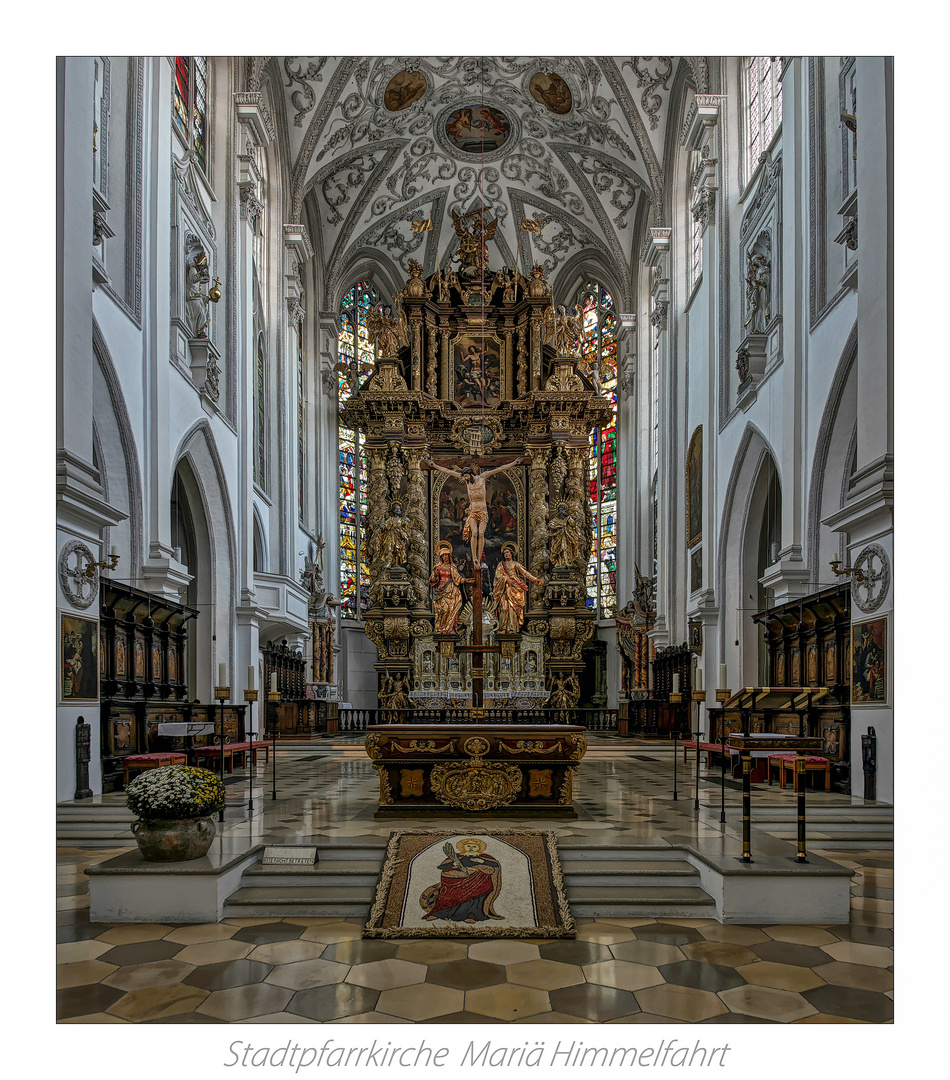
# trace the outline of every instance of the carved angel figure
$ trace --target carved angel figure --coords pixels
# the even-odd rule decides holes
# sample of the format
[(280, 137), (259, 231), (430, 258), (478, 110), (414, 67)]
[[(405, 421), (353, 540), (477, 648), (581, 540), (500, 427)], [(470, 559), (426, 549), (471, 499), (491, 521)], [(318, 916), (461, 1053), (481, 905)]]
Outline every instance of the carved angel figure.
[(408, 557), (411, 525), (409, 519), (404, 516), (401, 503), (393, 503), (390, 514), (379, 526), (377, 540), (379, 556), (386, 566), (404, 566)]
[(439, 303), (448, 303), (450, 298), (449, 289), (453, 287), (458, 288), (459, 282), (456, 272), (448, 268), (438, 268), (427, 283), (430, 292)]
[(350, 394), (354, 394), (358, 391), (363, 377), (373, 371), (373, 365), (365, 362), (357, 361), (354, 357), (339, 361), (331, 370), (335, 373), (342, 375)]
[[(485, 221), (485, 209), (481, 206), (462, 216), (452, 210), (453, 223), (459, 239), (459, 247), (455, 259), (459, 262), (461, 276), (468, 278), (480, 278), (487, 267), (488, 259), (487, 242), (494, 237), (498, 222), (497, 218), (489, 222)], [(472, 219), (471, 228), (466, 225), (467, 219)]]
[(582, 545), (582, 531), (577, 515), (572, 515), (566, 502), (561, 502), (557, 507), (556, 513), (548, 520), (548, 531), (550, 539), (550, 552), (551, 564), (556, 567), (571, 567), (579, 560)]
[(575, 315), (567, 315), (564, 305), (559, 305), (556, 312), (552, 309), (545, 309), (544, 322), (545, 341), (552, 338), (558, 356), (577, 356), (582, 330), (580, 318)]
[(371, 342), (377, 345), (379, 358), (395, 358), (400, 346), (408, 346), (409, 342), (408, 324), (404, 310), (400, 307), (395, 317), (390, 306), (381, 306), (378, 310), (374, 310), (367, 316), (367, 328)]

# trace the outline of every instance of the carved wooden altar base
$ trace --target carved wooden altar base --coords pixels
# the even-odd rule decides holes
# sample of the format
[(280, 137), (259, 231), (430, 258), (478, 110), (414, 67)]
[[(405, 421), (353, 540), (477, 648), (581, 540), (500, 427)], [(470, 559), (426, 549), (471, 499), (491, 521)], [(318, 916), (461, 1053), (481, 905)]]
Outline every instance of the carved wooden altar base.
[(380, 799), (376, 818), (420, 813), (493, 815), (532, 814), (577, 818), (573, 805), (573, 774), (586, 751), (586, 728), (572, 725), (500, 725), (482, 724), (412, 724), (369, 727), (365, 747), (380, 778)]

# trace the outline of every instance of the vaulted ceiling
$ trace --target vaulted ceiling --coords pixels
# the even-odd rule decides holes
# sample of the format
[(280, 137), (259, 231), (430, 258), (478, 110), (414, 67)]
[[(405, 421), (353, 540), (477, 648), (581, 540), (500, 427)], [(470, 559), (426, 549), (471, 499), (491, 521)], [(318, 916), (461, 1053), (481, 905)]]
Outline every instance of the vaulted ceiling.
[[(252, 59), (247, 66), (248, 90), (267, 82), (291, 195), (292, 220), (307, 221), (323, 267), (325, 302), (329, 307), (360, 264), (373, 258), (401, 283), (413, 258), (422, 263), (427, 274), (450, 260), (458, 241), (452, 218), (483, 206), (499, 221), (489, 252), (491, 266), (541, 264), (549, 280), (564, 280), (577, 267), (600, 270), (628, 306), (633, 298), (637, 255), (646, 225), (663, 223), (668, 194), (664, 189), (685, 84), (702, 93), (708, 89), (708, 65), (704, 57), (276, 57)], [(544, 222), (540, 231), (521, 231), (521, 219)], [(412, 223), (432, 219), (431, 231), (414, 231)]]

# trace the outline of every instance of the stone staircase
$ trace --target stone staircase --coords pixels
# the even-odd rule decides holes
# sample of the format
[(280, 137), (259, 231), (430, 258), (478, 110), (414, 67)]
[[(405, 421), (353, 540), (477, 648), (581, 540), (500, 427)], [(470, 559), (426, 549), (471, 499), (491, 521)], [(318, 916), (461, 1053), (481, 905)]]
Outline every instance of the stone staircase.
[[(651, 848), (596, 848), (565, 845), (559, 847), (566, 893), (573, 914), (580, 917), (658, 915), (670, 917), (716, 917), (713, 899), (699, 887), (699, 873), (674, 850)], [(384, 845), (336, 845), (319, 849), (320, 861), (312, 867), (252, 865), (243, 875), (241, 885), (225, 902), (224, 917), (337, 916), (365, 917), (369, 912), (385, 850)]]
[[(893, 850), (893, 807), (885, 805), (826, 806), (806, 805), (806, 842), (809, 850), (847, 851)], [(751, 822), (753, 827), (794, 844), (797, 838), (796, 802), (792, 801), (786, 806), (775, 806), (756, 808), (753, 796)]]
[(107, 848), (134, 847), (136, 842), (129, 828), (136, 819), (136, 815), (122, 803), (109, 804), (84, 802), (58, 804), (56, 815), (56, 841), (58, 847)]

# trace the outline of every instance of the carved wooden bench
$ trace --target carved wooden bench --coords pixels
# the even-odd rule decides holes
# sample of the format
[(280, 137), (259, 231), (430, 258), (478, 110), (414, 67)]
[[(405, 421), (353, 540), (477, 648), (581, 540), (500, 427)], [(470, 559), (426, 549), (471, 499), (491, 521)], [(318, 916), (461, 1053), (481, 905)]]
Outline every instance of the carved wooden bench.
[[(793, 791), (798, 791), (798, 776), (796, 763), (799, 755), (792, 753), (773, 755), (769, 757), (769, 784), (772, 784), (772, 767), (776, 765), (779, 769), (780, 787), (784, 789), (787, 785), (787, 772), (791, 772), (793, 780)], [(824, 771), (825, 792), (830, 791), (831, 781), (831, 763), (829, 759), (816, 755), (804, 755), (806, 776), (808, 772)]]
[(128, 786), (130, 771), (161, 767), (171, 765), (186, 765), (187, 758), (184, 753), (168, 752), (155, 752), (128, 756), (123, 759), (123, 785)]

